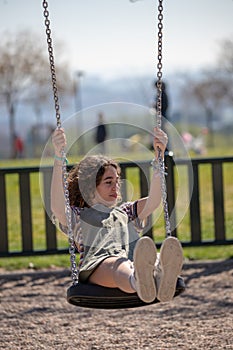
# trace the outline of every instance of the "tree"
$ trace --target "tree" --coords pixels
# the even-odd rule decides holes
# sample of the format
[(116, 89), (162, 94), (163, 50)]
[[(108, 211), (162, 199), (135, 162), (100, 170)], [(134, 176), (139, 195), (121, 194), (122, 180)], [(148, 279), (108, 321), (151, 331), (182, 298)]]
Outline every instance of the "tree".
[(233, 40), (223, 40), (220, 44), (220, 52), (218, 62), (212, 69), (204, 70), (194, 77), (185, 79), (186, 81), (183, 91), (183, 95), (190, 101), (196, 101), (200, 107), (204, 110), (206, 119), (206, 126), (209, 131), (209, 146), (213, 146), (213, 121), (217, 114), (219, 119), (221, 116), (221, 112), (227, 107), (233, 107)]
[[(34, 106), (39, 114), (40, 112), (39, 106), (43, 105), (51, 94), (51, 86), (48, 59), (48, 54), (42, 43), (42, 39), (35, 34), (28, 31), (22, 31), (16, 34), (5, 33), (2, 37), (0, 45), (0, 97), (3, 103), (5, 103), (9, 117), (9, 124), (11, 151), (12, 158), (14, 154), (14, 137), (16, 132), (15, 127), (15, 119), (18, 103), (28, 103)], [(58, 89), (65, 91), (70, 88), (68, 68), (57, 61), (56, 66), (59, 73)]]
[(213, 147), (214, 143), (213, 136), (213, 126), (214, 114), (219, 111), (222, 104), (223, 99), (225, 95), (224, 91), (225, 92), (227, 88), (225, 82), (221, 79), (218, 78), (214, 72), (207, 72), (200, 82), (194, 85), (192, 91), (194, 96), (197, 100), (202, 108), (204, 109), (206, 117), (206, 126), (209, 131), (209, 147)]
[(233, 104), (233, 40), (231, 39), (224, 39), (220, 44), (220, 48), (218, 60), (219, 64), (218, 63), (218, 68), (219, 74), (224, 81), (227, 86), (227, 88), (225, 92), (225, 98), (232, 106)]

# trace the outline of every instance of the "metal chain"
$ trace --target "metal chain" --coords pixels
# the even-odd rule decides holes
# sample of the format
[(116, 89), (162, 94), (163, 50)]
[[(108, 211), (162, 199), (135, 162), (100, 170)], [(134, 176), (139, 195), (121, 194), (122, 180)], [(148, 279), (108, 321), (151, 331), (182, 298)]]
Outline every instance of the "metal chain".
[[(158, 55), (157, 60), (158, 58), (157, 69), (157, 96), (156, 117), (156, 121), (157, 127), (161, 129), (162, 123), (162, 66), (162, 49), (163, 27), (163, 0), (158, 0)], [(165, 176), (165, 168), (164, 161), (161, 155), (161, 151), (162, 150), (158, 149), (158, 158), (160, 174), (162, 199), (164, 212), (165, 227), (166, 233), (166, 237), (171, 236), (171, 228), (169, 214), (168, 209), (167, 196), (167, 192)]]
[[(163, 69), (162, 62), (162, 49), (163, 27), (163, 0), (158, 0), (158, 55), (157, 60), (158, 58), (157, 69), (157, 85), (156, 83), (157, 91), (156, 116), (156, 126), (161, 129), (162, 125), (162, 67)], [(161, 156), (161, 151), (162, 150), (158, 149), (158, 158), (160, 174), (161, 182), (161, 188), (162, 198), (164, 213), (166, 236), (171, 236), (171, 228), (169, 214), (168, 209), (167, 196), (167, 192), (165, 176), (165, 168), (164, 161)], [(135, 2), (138, 0), (131, 0), (131, 2)]]
[[(68, 177), (66, 163), (66, 154), (64, 149), (62, 148), (61, 153), (63, 159), (62, 172), (63, 181), (63, 185), (65, 200), (65, 205), (66, 217), (68, 232), (69, 250), (70, 256), (71, 270), (72, 280), (75, 285), (78, 281), (78, 272), (76, 262), (75, 245), (72, 227), (72, 217), (69, 198), (68, 183)], [(45, 0), (43, 0), (42, 5), (44, 9), (45, 24), (46, 30), (48, 49), (50, 66), (51, 74), (52, 85), (54, 98), (57, 123), (57, 128), (61, 128), (60, 110), (58, 94), (56, 75), (52, 42), (50, 24), (48, 6), (48, 2)]]
[(43, 13), (45, 18), (45, 23), (47, 39), (49, 58), (52, 84), (54, 97), (56, 115), (57, 123), (57, 127), (60, 128), (61, 126), (60, 115), (60, 111), (58, 94), (56, 78), (56, 74), (55, 67), (53, 51), (51, 33), (49, 15), (48, 7), (48, 3), (47, 1), (43, 1), (43, 5), (44, 11)]
[(158, 8), (158, 55), (157, 60), (158, 58), (157, 69), (157, 104), (156, 108), (157, 114), (157, 125), (160, 129), (161, 128), (162, 122), (162, 94), (162, 51), (163, 23), (163, 0), (157, 0), (159, 1)]

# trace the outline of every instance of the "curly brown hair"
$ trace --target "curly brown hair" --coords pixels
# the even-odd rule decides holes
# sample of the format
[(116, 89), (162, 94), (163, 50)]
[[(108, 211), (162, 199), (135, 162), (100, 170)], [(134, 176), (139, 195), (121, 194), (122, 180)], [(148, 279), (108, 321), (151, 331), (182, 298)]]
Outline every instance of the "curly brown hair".
[(73, 167), (69, 173), (68, 178), (68, 186), (70, 205), (81, 208), (86, 207), (90, 207), (95, 193), (96, 187), (99, 185), (107, 167), (112, 166), (117, 170), (117, 173), (120, 177), (120, 168), (117, 162), (108, 157), (100, 155), (95, 155), (91, 156), (88, 156), (81, 160), (78, 164)]

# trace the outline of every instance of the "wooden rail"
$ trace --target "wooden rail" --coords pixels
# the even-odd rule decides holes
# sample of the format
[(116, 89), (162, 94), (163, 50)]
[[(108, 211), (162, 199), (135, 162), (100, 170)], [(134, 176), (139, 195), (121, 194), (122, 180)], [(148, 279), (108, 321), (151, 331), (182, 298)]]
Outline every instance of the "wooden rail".
[[(25, 168), (4, 168), (0, 169), (0, 230), (1, 234), (0, 251), (0, 257), (14, 256), (52, 254), (64, 253), (68, 251), (68, 248), (59, 249), (57, 243), (57, 229), (52, 223), (50, 219), (51, 212), (50, 207), (50, 187), (52, 172), (52, 167), (29, 167)], [(233, 170), (233, 157), (217, 158), (199, 158), (190, 160), (182, 159), (178, 159), (174, 162), (173, 157), (166, 157), (166, 165), (169, 169), (167, 179), (168, 205), (173, 235), (179, 236), (176, 225), (176, 196), (175, 171), (177, 167), (182, 166), (187, 168), (187, 175), (189, 187), (189, 191), (190, 203), (189, 207), (190, 225), (190, 240), (181, 242), (183, 246), (222, 245), (233, 244), (233, 234), (230, 239), (226, 237), (225, 216), (224, 184), (223, 177), (223, 165), (230, 162)], [(200, 200), (199, 175), (199, 169), (202, 164), (207, 164), (211, 167), (212, 179), (213, 204), (214, 220), (214, 239), (210, 240), (204, 240), (202, 236)], [(9, 230), (11, 218), (8, 214), (7, 209), (7, 176), (14, 174), (18, 176), (20, 222), (20, 227), (16, 228), (21, 233), (22, 247), (21, 251), (13, 251), (9, 249)], [(46, 238), (46, 248), (42, 250), (33, 246), (33, 233), (32, 194), (30, 176), (33, 173), (40, 173), (42, 180), (42, 187), (44, 207), (43, 211), (44, 223), (44, 230)], [(122, 177), (127, 179), (127, 169), (132, 168), (139, 168), (139, 184), (141, 197), (146, 196), (148, 191), (151, 168), (150, 162), (146, 161), (142, 162), (133, 162), (121, 163)], [(123, 185), (122, 190), (122, 196), (124, 200), (127, 199), (127, 185)], [(150, 217), (149, 228), (145, 234), (152, 236), (151, 219)]]

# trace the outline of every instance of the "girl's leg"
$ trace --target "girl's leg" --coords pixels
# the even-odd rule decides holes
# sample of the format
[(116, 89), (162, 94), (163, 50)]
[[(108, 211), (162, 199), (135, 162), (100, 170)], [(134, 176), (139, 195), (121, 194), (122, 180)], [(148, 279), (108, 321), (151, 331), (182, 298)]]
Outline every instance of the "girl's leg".
[(124, 258), (111, 257), (104, 260), (92, 274), (89, 279), (89, 282), (112, 288), (116, 287), (127, 293), (133, 293), (136, 291), (140, 299), (147, 303), (154, 302), (157, 293), (154, 278), (154, 267), (157, 254), (154, 242), (148, 237), (143, 237), (138, 240), (134, 250), (134, 268), (132, 262)]
[(92, 283), (107, 287), (114, 288), (118, 288), (125, 292), (130, 293), (135, 293), (135, 289), (131, 285), (130, 280), (132, 275), (134, 271), (133, 269), (133, 265), (131, 261), (124, 258), (113, 257), (109, 257), (103, 261), (91, 275), (88, 280)]

